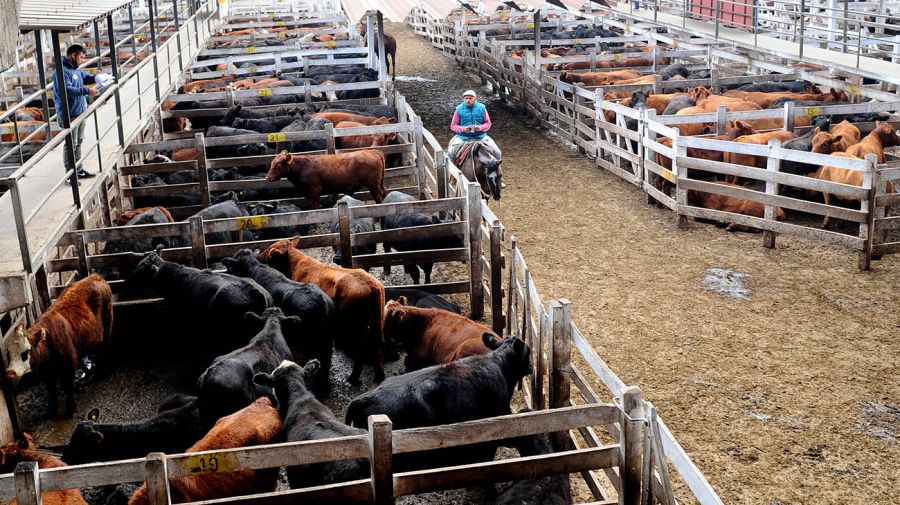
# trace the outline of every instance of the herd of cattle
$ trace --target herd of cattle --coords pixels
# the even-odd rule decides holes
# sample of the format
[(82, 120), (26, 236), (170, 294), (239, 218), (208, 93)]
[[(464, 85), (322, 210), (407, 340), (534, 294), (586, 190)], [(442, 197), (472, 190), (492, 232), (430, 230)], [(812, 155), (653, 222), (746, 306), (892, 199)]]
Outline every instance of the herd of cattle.
[[(531, 349), (517, 336), (500, 337), (485, 326), (456, 313), (460, 308), (443, 298), (415, 290), (386, 288), (366, 271), (325, 265), (297, 249), (297, 239), (284, 239), (257, 253), (245, 249), (223, 260), (227, 273), (196, 269), (162, 259), (157, 251), (146, 252), (127, 281), (162, 295), (174, 319), (184, 322), (193, 340), (186, 348), (209, 364), (189, 394), (177, 394), (165, 400), (154, 417), (130, 423), (99, 423), (94, 412), (77, 425), (60, 459), (36, 450), (29, 438), (2, 448), (2, 472), (11, 472), (19, 461), (38, 461), (42, 468), (139, 457), (154, 452), (178, 453), (252, 446), (287, 441), (319, 440), (365, 433), (368, 416), (387, 413), (396, 429), (439, 425), (508, 414), (515, 386), (532, 371)], [(48, 385), (48, 415), (57, 416), (55, 389), (59, 382), (66, 396), (65, 413), (74, 413), (74, 374), (79, 358), (110, 345), (113, 321), (112, 291), (103, 277), (93, 274), (72, 284), (30, 328), (20, 325), (6, 344), (8, 381), (33, 371)], [(277, 469), (171, 478), (172, 502), (196, 501), (275, 490)], [(404, 470), (492, 460), (499, 445), (517, 447), (523, 456), (550, 452), (544, 435), (397, 458), (397, 469)], [(373, 364), (377, 386), (350, 402), (343, 423), (319, 400), (330, 395), (332, 347), (344, 350), (354, 363), (348, 382), (358, 385), (364, 362)], [(298, 466), (287, 469), (292, 488), (329, 484), (368, 477), (367, 459)], [(568, 484), (562, 477), (519, 482), (497, 498), (496, 503), (568, 503)], [(110, 491), (106, 503), (147, 503), (147, 485), (127, 484)], [(86, 503), (76, 490), (44, 493), (46, 504)], [(383, 359), (399, 357), (399, 349), (405, 353), (405, 374), (384, 378)]]
[[(745, 144), (767, 145), (770, 140), (778, 139), (786, 149), (860, 159), (873, 154), (881, 164), (885, 162), (885, 149), (900, 145), (898, 129), (887, 122), (892, 116), (883, 112), (813, 116), (801, 115), (794, 120), (794, 128), (807, 128), (801, 136), (784, 128), (783, 118), (729, 121), (724, 134), (711, 136), (716, 124), (705, 122), (677, 124), (679, 134)], [(834, 89), (824, 91), (808, 81), (775, 81), (758, 83), (722, 85), (717, 89), (702, 87), (675, 87), (672, 93), (654, 93), (647, 91), (606, 91), (603, 98), (633, 109), (653, 109), (659, 115), (681, 116), (717, 112), (719, 106), (730, 112), (781, 109), (790, 101), (797, 107), (820, 107), (850, 103), (846, 92)], [(554, 65), (553, 58), (583, 53), (593, 47), (582, 45), (542, 49), (543, 65), (547, 70), (558, 71), (558, 78), (563, 82), (585, 86), (643, 85), (680, 80), (709, 78), (709, 70), (691, 70), (682, 63), (672, 64), (669, 58), (631, 57), (591, 62), (587, 60)], [(862, 186), (864, 173), (832, 166), (785, 161), (781, 165), (781, 172), (847, 185)], [(688, 190), (688, 204), (763, 218), (765, 208), (763, 204), (741, 198)], [(688, 157), (765, 169), (767, 158), (709, 149), (688, 148)], [(732, 176), (725, 178), (709, 172), (689, 170), (689, 177), (737, 187), (758, 185), (757, 181), (744, 181)], [(824, 200), (826, 205), (834, 200), (852, 200), (822, 192), (802, 191), (785, 184), (780, 186), (780, 192), (797, 198)], [(603, 47), (605, 54), (651, 52), (653, 47), (631, 47), (619, 42)], [(674, 187), (672, 182), (654, 174), (653, 186), (674, 198)], [(671, 158), (657, 152), (654, 162), (671, 171)], [(617, 112), (607, 109), (602, 118), (607, 122), (617, 125)], [(578, 38), (571, 32), (548, 32), (548, 38)], [(631, 130), (636, 131), (638, 120), (626, 116), (622, 123)], [(652, 67), (656, 65), (667, 65), (656, 73), (645, 74), (636, 68)], [(523, 58), (524, 50), (512, 50), (511, 56), (514, 60)], [(658, 143), (672, 147), (672, 138), (660, 137)], [(783, 220), (786, 212), (779, 208), (775, 212), (776, 219)], [(750, 230), (732, 223), (730, 230)], [(620, 36), (616, 35), (579, 33), (594, 36)], [(822, 227), (828, 226), (829, 218), (826, 214)], [(894, 187), (888, 182), (887, 191), (893, 193)], [(858, 126), (866, 127), (863, 135)]]

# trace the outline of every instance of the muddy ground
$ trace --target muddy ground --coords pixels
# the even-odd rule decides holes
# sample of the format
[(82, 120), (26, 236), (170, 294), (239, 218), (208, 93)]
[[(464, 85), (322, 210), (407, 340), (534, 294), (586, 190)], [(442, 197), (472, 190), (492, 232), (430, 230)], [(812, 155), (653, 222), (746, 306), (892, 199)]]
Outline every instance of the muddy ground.
[[(626, 383), (640, 386), (645, 397), (653, 402), (688, 453), (727, 503), (779, 505), (817, 503), (898, 503), (896, 491), (900, 476), (900, 339), (900, 258), (895, 256), (873, 263), (872, 272), (858, 272), (856, 253), (808, 240), (780, 235), (775, 250), (762, 248), (762, 235), (727, 232), (710, 224), (691, 222), (687, 230), (677, 230), (672, 212), (646, 204), (644, 194), (540, 130), (534, 129), (489, 96), (482, 96), (494, 123), (491, 134), (504, 152), (503, 170), (508, 185), (501, 201), (490, 204), (524, 252), (542, 299), (565, 298), (572, 300), (574, 321), (600, 354)], [(398, 38), (398, 88), (444, 146), (452, 134), (447, 126), (465, 88), (487, 93), (476, 76), (458, 69), (452, 57), (438, 51), (403, 24), (387, 28)], [(705, 290), (704, 279), (713, 267), (745, 273), (746, 296), (733, 297)]]

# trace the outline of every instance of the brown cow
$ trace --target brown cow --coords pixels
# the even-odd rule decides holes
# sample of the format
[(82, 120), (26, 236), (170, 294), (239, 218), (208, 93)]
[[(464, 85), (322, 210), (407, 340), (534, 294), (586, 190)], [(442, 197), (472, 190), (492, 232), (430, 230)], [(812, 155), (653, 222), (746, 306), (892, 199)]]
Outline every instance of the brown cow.
[[(730, 129), (725, 134), (716, 136), (709, 137), (710, 140), (716, 140), (733, 141), (737, 138), (743, 136), (752, 135), (757, 132), (748, 124), (742, 121), (735, 121)], [(721, 162), (723, 159), (724, 151), (708, 150), (689, 147), (687, 150), (687, 157)], [(671, 171), (671, 159), (657, 152), (656, 160), (658, 164)], [(672, 140), (668, 138), (661, 138), (659, 143), (668, 147), (672, 147)]]
[(10, 381), (21, 379), (24, 375), (33, 370), (42, 376), (48, 391), (47, 416), (51, 417), (57, 414), (57, 381), (66, 395), (66, 415), (71, 416), (75, 409), (74, 390), (75, 372), (81, 356), (99, 348), (104, 342), (108, 342), (112, 331), (113, 314), (111, 289), (106, 281), (95, 274), (71, 284), (60, 296), (37, 320), (33, 326), (26, 330), (21, 323), (5, 343), (8, 360), (5, 377)]
[(348, 379), (350, 383), (358, 384), (364, 362), (373, 362), (375, 366), (374, 378), (377, 383), (384, 379), (383, 356), (384, 339), (383, 334), (383, 313), (385, 298), (383, 284), (362, 269), (349, 269), (324, 264), (306, 255), (298, 249), (299, 237), (277, 241), (259, 254), (259, 260), (277, 269), (295, 281), (316, 284), (333, 300), (335, 308), (334, 330), (336, 345), (345, 349), (354, 361), (352, 372)]
[[(237, 448), (267, 444), (274, 441), (281, 431), (282, 421), (277, 409), (268, 398), (262, 397), (250, 405), (230, 415), (221, 418), (203, 438), (184, 452), (188, 453)], [(276, 484), (278, 469), (248, 470), (229, 472), (215, 472), (179, 477), (169, 478), (169, 489), (172, 503), (180, 503), (209, 500), (243, 494), (254, 494), (273, 491)], [(128, 501), (128, 505), (142, 505), (149, 504), (147, 485), (143, 484)]]
[[(855, 170), (830, 166), (821, 166), (811, 177), (822, 180), (859, 187), (863, 187), (865, 172), (859, 170)], [(857, 159), (861, 159), (856, 156), (845, 152), (835, 152), (830, 155), (844, 158)], [(886, 188), (886, 193), (892, 194), (896, 192), (892, 183), (888, 180)], [(823, 193), (825, 205), (830, 205), (832, 195), (827, 192)], [(838, 195), (834, 195), (838, 200), (845, 201), (859, 201), (852, 198)], [(823, 221), (823, 228), (828, 226), (830, 217), (826, 212)], [(885, 209), (886, 215), (890, 215), (890, 207)]]
[[(795, 133), (788, 131), (781, 130), (742, 136), (735, 139), (735, 143), (762, 145), (767, 145), (770, 140), (777, 139), (783, 143), (796, 137)], [(723, 155), (723, 162), (728, 163), (760, 168), (765, 168), (767, 163), (767, 157), (728, 152)], [(730, 176), (730, 182), (737, 182), (737, 177)]]
[(311, 116), (311, 119), (321, 118), (330, 121), (336, 125), (341, 122), (346, 121), (350, 121), (363, 124), (363, 125), (367, 126), (382, 125), (394, 123), (394, 118), (380, 117), (376, 118), (371, 116), (367, 116), (358, 114), (339, 112), (319, 112)]
[[(122, 212), (116, 219), (115, 226), (124, 226), (136, 216), (146, 211), (150, 210), (154, 207), (142, 207), (137, 209), (129, 210)], [(168, 222), (173, 223), (174, 221), (169, 211), (164, 207), (159, 206), (154, 208), (159, 209), (162, 214), (167, 218)]]
[(845, 120), (832, 128), (830, 132), (823, 132), (817, 126), (812, 141), (811, 153), (829, 154), (836, 152), (844, 152), (852, 146), (860, 142), (860, 133), (858, 128)]
[(574, 83), (581, 82), (588, 86), (599, 86), (613, 84), (617, 83), (623, 80), (638, 78), (642, 76), (641, 72), (630, 70), (621, 70), (623, 71), (601, 72), (589, 72), (577, 73), (564, 71), (560, 73), (559, 77), (563, 82), (570, 83)]
[[(741, 198), (704, 192), (693, 190), (688, 190), (688, 204), (694, 206), (727, 212), (746, 215), (760, 218), (764, 217), (765, 208), (764, 204)], [(726, 228), (727, 231), (746, 231), (750, 232), (757, 231), (756, 229), (734, 223), (730, 223)], [(775, 219), (782, 222), (785, 218), (785, 213), (781, 208), (775, 207)], [(715, 183), (727, 186), (742, 188), (739, 185), (726, 182), (719, 182)]]
[(885, 163), (884, 148), (900, 145), (900, 137), (890, 124), (876, 121), (876, 127), (864, 138), (860, 142), (849, 147), (846, 152), (860, 158), (864, 158), (870, 154), (875, 154), (878, 158), (878, 163)]
[(485, 333), (501, 338), (488, 327), (453, 312), (434, 308), (420, 308), (407, 305), (406, 298), (401, 296), (398, 301), (389, 301), (385, 308), (385, 335), (403, 346), (407, 354), (404, 364), (407, 372), (434, 365), (454, 362), (468, 356), (487, 354), (491, 351), (482, 341)]
[[(65, 463), (53, 456), (37, 451), (31, 436), (27, 433), (23, 433), (23, 440), (0, 447), (0, 473), (5, 474), (13, 473), (20, 462), (32, 461), (37, 462), (40, 469), (67, 467)], [(40, 493), (43, 505), (87, 505), (79, 489), (65, 489)], [(15, 505), (19, 502), (15, 499), (8, 504)]]
[(316, 209), (321, 208), (321, 194), (343, 193), (351, 195), (363, 188), (368, 189), (376, 203), (381, 203), (387, 193), (384, 183), (384, 177), (386, 158), (385, 154), (379, 150), (370, 149), (345, 153), (318, 155), (296, 155), (283, 151), (272, 162), (266, 178), (270, 183), (286, 177), (300, 193), (310, 200), (311, 208)]
[[(336, 137), (336, 143), (338, 148), (342, 149), (357, 148), (386, 146), (391, 141), (397, 138), (396, 132), (382, 134), (360, 135)], [(365, 127), (366, 125), (357, 122), (349, 121), (343, 121), (336, 124), (334, 128), (352, 128)]]
[(798, 101), (847, 102), (847, 96), (844, 92), (833, 89), (828, 93), (815, 94), (811, 93), (779, 92), (751, 92), (740, 90), (729, 90), (723, 96), (743, 99), (757, 104), (763, 108), (767, 108), (780, 99), (787, 98)]
[(172, 162), (179, 161), (186, 161), (197, 160), (197, 152), (195, 147), (180, 149), (174, 152), (172, 158)]

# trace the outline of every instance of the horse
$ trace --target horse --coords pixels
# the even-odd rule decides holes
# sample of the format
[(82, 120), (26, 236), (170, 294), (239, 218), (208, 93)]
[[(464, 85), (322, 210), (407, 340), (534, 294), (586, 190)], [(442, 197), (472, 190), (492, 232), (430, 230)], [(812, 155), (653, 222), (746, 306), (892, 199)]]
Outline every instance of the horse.
[(485, 200), (491, 197), (499, 201), (501, 197), (502, 179), (501, 160), (496, 158), (492, 148), (481, 141), (471, 140), (465, 142), (457, 152), (462, 155), (458, 163), (459, 168), (469, 181), (479, 183)]

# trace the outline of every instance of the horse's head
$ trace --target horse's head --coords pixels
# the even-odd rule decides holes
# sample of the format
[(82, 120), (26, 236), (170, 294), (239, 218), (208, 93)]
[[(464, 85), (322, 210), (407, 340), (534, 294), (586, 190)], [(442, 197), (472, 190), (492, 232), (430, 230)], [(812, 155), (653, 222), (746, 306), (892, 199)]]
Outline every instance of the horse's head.
[(491, 192), (491, 196), (496, 200), (500, 200), (502, 187), (502, 172), (501, 168), (502, 160), (492, 159), (484, 164), (485, 175)]

